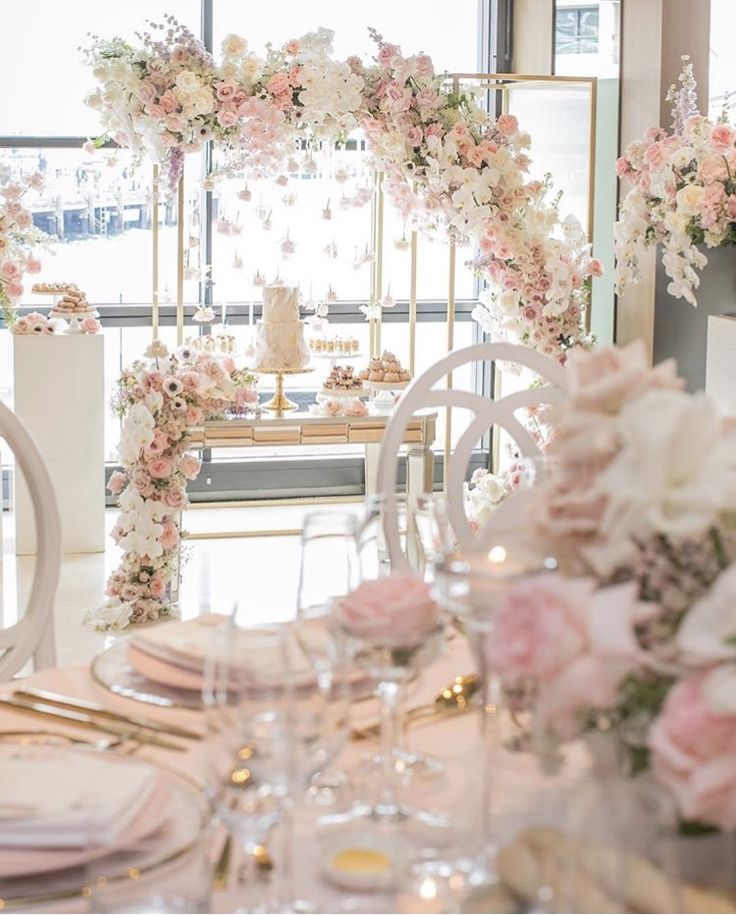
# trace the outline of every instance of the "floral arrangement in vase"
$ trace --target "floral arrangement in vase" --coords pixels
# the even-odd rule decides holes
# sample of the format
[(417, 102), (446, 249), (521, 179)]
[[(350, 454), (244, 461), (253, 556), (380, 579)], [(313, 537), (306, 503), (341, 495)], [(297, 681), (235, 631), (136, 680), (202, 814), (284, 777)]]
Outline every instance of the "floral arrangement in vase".
[(707, 265), (707, 257), (700, 246), (710, 248), (736, 244), (736, 130), (727, 123), (727, 109), (715, 123), (698, 112), (695, 80), (689, 58), (684, 57), (679, 89), (672, 87), (667, 98), (674, 102), (672, 132), (657, 127), (648, 130), (643, 139), (631, 144), (617, 162), (617, 175), (632, 184), (621, 204), (615, 234), (618, 292), (639, 279), (639, 260), (644, 249), (657, 244), (663, 245), (662, 262), (669, 280), (668, 293), (695, 306), (700, 271)]
[(121, 377), (113, 407), (123, 421), (119, 456), (122, 470), (112, 473), (107, 488), (118, 497), (120, 514), (111, 536), (123, 551), (122, 560), (107, 582), (106, 593), (109, 599), (102, 607), (90, 611), (85, 621), (96, 629), (121, 629), (127, 625), (154, 619), (172, 613), (170, 590), (176, 569), (180, 540), (179, 513), (189, 505), (186, 489), (187, 481), (197, 478), (201, 461), (189, 451), (192, 427), (223, 414), (229, 405), (257, 401), (256, 376), (236, 366), (232, 357), (193, 351), (186, 347), (169, 356), (160, 343), (150, 358), (136, 362)]
[(683, 820), (728, 829), (736, 828), (736, 447), (736, 426), (718, 416), (715, 405), (703, 394), (687, 394), (671, 360), (650, 369), (642, 345), (573, 354), (569, 360), (570, 398), (556, 413), (546, 481), (526, 494), (535, 523), (533, 544), (544, 543), (558, 558), (561, 571), (530, 578), (511, 591), (500, 609), (489, 650), (490, 661), (508, 683), (532, 681), (537, 689), (537, 732), (560, 741), (599, 729), (617, 736), (633, 773), (648, 769), (674, 793)]
[(24, 292), (23, 281), (25, 274), (37, 274), (41, 269), (41, 264), (34, 252), (37, 247), (48, 244), (54, 239), (34, 226), (31, 211), (23, 204), (23, 198), (29, 191), (40, 192), (43, 188), (43, 176), (36, 172), (29, 177), (7, 184), (0, 189), (0, 311), (5, 325), (11, 327), (17, 322), (17, 306)]

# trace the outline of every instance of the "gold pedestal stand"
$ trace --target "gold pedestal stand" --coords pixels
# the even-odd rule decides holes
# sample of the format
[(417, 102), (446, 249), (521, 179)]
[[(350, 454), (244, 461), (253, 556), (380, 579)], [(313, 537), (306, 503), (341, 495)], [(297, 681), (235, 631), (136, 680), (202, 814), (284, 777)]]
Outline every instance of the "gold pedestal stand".
[(292, 375), (305, 374), (313, 371), (313, 367), (309, 367), (301, 369), (269, 370), (259, 369), (257, 374), (266, 374), (275, 376), (275, 393), (271, 400), (262, 405), (262, 409), (274, 413), (278, 416), (283, 416), (284, 412), (294, 411), (298, 409), (298, 404), (288, 399), (284, 393), (284, 375)]

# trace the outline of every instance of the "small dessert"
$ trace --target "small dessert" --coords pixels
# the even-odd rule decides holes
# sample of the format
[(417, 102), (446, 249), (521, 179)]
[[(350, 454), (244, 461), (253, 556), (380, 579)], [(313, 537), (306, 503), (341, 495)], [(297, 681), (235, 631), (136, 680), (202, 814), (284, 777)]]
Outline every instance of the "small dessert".
[(389, 351), (384, 351), (380, 359), (371, 359), (367, 368), (360, 373), (360, 377), (374, 384), (403, 385), (411, 381), (411, 374), (403, 368), (397, 357)]
[(74, 284), (68, 283), (57, 283), (37, 282), (32, 285), (32, 292), (40, 294), (62, 295), (68, 292), (74, 293), (79, 291), (78, 287)]
[(323, 388), (326, 392), (340, 394), (348, 394), (361, 392), (363, 387), (361, 378), (355, 376), (353, 368), (349, 366), (335, 366), (331, 371), (324, 383)]
[(67, 290), (55, 305), (52, 312), (54, 315), (64, 317), (90, 314), (94, 310), (87, 300), (85, 294), (76, 286), (67, 284)]

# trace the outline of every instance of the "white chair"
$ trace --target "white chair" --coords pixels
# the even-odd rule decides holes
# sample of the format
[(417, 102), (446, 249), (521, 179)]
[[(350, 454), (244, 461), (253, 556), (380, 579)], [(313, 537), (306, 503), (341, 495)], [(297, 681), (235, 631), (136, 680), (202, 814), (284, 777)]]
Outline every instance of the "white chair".
[[(401, 548), (396, 511), (390, 511), (396, 500), (400, 449), (406, 426), (413, 414), (422, 409), (446, 407), (467, 409), (476, 415), (460, 438), (449, 460), (446, 489), (449, 520), (460, 549), (481, 549), (490, 544), (505, 524), (509, 524), (519, 505), (511, 507), (517, 496), (506, 501), (494, 514), (494, 521), (477, 534), (473, 532), (465, 515), (463, 489), (475, 442), (494, 425), (504, 428), (516, 443), (522, 456), (538, 456), (540, 451), (533, 438), (516, 416), (516, 411), (528, 406), (561, 403), (567, 397), (567, 377), (565, 369), (556, 361), (524, 346), (505, 343), (480, 343), (449, 353), (415, 380), (405, 392), (387, 425), (379, 457), (376, 489), (385, 496), (384, 532), (392, 570), (407, 571), (411, 566)], [(451, 372), (466, 364), (480, 361), (513, 363), (533, 371), (548, 383), (542, 386), (517, 392), (492, 400), (476, 392), (434, 388)]]
[(5, 681), (15, 675), (32, 656), (36, 670), (56, 663), (53, 612), (53, 604), (59, 578), (61, 562), (61, 525), (55, 492), (44, 461), (33, 439), (23, 424), (9, 408), (0, 402), (0, 438), (4, 438), (15, 455), (16, 467), (23, 472), (34, 509), (37, 533), (37, 555), (33, 582), (24, 614), (13, 626), (0, 630), (0, 681)]

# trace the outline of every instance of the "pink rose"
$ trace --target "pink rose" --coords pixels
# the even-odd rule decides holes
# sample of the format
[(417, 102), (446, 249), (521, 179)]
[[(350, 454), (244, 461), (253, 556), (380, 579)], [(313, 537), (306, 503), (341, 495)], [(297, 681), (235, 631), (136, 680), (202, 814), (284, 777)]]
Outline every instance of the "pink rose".
[(166, 115), (170, 114), (178, 109), (178, 100), (171, 89), (167, 89), (165, 93), (158, 99), (158, 104)]
[(603, 267), (600, 261), (594, 258), (590, 261), (589, 266), (589, 271), (592, 276), (597, 278), (603, 276)]
[(380, 47), (377, 57), (379, 64), (384, 67), (388, 67), (391, 63), (392, 59), (401, 55), (401, 51), (399, 46), (391, 44), (385, 44)]
[(107, 486), (108, 491), (113, 494), (119, 494), (125, 486), (127, 482), (127, 476), (123, 473), (116, 470), (110, 476)]
[(430, 631), (438, 625), (440, 609), (430, 595), (429, 585), (410, 575), (390, 575), (379, 579), (365, 582), (353, 592), (340, 600), (337, 609), (337, 618), (346, 631), (357, 637), (369, 639), (384, 639), (394, 642), (408, 639), (416, 641), (421, 635)]
[(422, 144), (423, 134), (420, 127), (413, 127), (406, 132), (406, 139), (409, 144), (414, 147), (418, 147)]
[(87, 316), (81, 323), (81, 329), (83, 333), (90, 334), (96, 334), (100, 332), (101, 328), (100, 322), (92, 316)]
[(153, 598), (159, 598), (164, 595), (166, 588), (166, 584), (162, 577), (156, 577), (151, 580), (149, 587), (150, 593)]
[(177, 469), (189, 480), (194, 480), (199, 473), (201, 466), (201, 461), (193, 455), (186, 453), (180, 458)]
[(13, 326), (13, 333), (18, 334), (26, 334), (30, 333), (31, 328), (31, 324), (26, 317), (20, 317)]
[(238, 114), (236, 109), (228, 105), (222, 107), (217, 113), (217, 121), (222, 128), (227, 129), (236, 125), (238, 120)]
[(173, 474), (173, 466), (171, 460), (167, 458), (160, 457), (150, 462), (148, 466), (148, 472), (152, 479), (167, 479)]
[(162, 533), (159, 539), (159, 542), (164, 550), (172, 550), (179, 544), (179, 533), (177, 528), (172, 522), (168, 522), (163, 525)]
[(7, 280), (13, 280), (18, 278), (22, 275), (22, 271), (20, 265), (13, 261), (5, 261), (0, 267), (0, 274)]
[(723, 665), (680, 681), (670, 690), (660, 715), (648, 734), (652, 768), (655, 774), (674, 794), (684, 818), (701, 821), (729, 831), (736, 828), (736, 705), (733, 700), (736, 689), (736, 672), (733, 665)]
[(186, 492), (183, 488), (177, 487), (166, 491), (164, 498), (166, 505), (174, 509), (180, 510), (188, 506), (188, 502)]
[(203, 412), (201, 408), (194, 406), (188, 406), (185, 412), (186, 423), (191, 426), (201, 424), (203, 417)]
[(723, 149), (733, 144), (736, 138), (736, 134), (732, 128), (725, 124), (718, 124), (712, 128), (710, 136), (711, 141), (716, 148)]
[(183, 389), (190, 392), (196, 391), (200, 383), (200, 377), (198, 373), (194, 372), (187, 372), (180, 377), (183, 385)]
[(324, 411), (327, 416), (339, 416), (342, 412), (342, 405), (339, 399), (331, 398), (323, 402), (322, 406)]
[(131, 483), (135, 490), (141, 495), (145, 497), (149, 497), (153, 493), (154, 489), (150, 476), (146, 471), (141, 468), (136, 468), (131, 476)]
[(133, 601), (142, 596), (143, 590), (141, 586), (133, 583), (126, 583), (120, 590), (120, 596), (125, 602)]
[(432, 60), (427, 54), (418, 54), (415, 59), (415, 66), (417, 74), (422, 77), (427, 78), (434, 76), (434, 68)]
[(503, 136), (508, 137), (514, 136), (519, 130), (518, 122), (515, 116), (508, 114), (503, 114), (496, 120), (496, 126), (498, 130)]
[(368, 415), (368, 407), (364, 402), (357, 398), (348, 402), (343, 411), (345, 416), (363, 416)]
[(41, 262), (37, 259), (33, 257), (28, 257), (26, 261), (26, 271), (30, 274), (36, 274), (40, 272), (41, 268)]
[(153, 371), (143, 376), (143, 385), (146, 390), (155, 390), (160, 391), (163, 386), (163, 375), (157, 371)]
[(639, 651), (633, 625), (652, 613), (652, 607), (640, 603), (636, 597), (636, 586), (632, 583), (599, 589), (593, 579), (566, 579), (554, 573), (530, 578), (511, 588), (493, 614), (494, 628), (487, 638), (486, 653), (491, 668), (506, 677), (534, 677), (540, 681), (539, 719), (563, 730), (571, 729), (573, 712), (585, 707), (606, 708), (615, 704), (617, 686), (638, 663)]
[(277, 73), (270, 78), (266, 84), (267, 91), (272, 95), (278, 98), (291, 94), (291, 86), (287, 74), (281, 73)]

